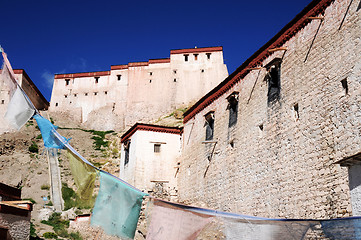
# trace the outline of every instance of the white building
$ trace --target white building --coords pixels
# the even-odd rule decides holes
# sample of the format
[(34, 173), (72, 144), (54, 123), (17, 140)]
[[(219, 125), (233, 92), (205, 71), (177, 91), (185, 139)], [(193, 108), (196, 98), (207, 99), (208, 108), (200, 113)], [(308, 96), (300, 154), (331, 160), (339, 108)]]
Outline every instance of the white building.
[(106, 130), (113, 129), (120, 129), (131, 126), (136, 122), (144, 122), (155, 119), (176, 109), (190, 104), (200, 98), (228, 76), (227, 68), (223, 61), (223, 47), (209, 47), (205, 48), (170, 50), (170, 58), (162, 59), (152, 59), (146, 62), (135, 62), (124, 65), (112, 65), (110, 71), (67, 74), (56, 74), (55, 76), (50, 106), (49, 110), (53, 113), (67, 113), (75, 119), (83, 123), (90, 128)]
[(181, 148), (181, 135), (182, 129), (177, 127), (168, 127), (146, 124), (137, 123), (126, 132), (121, 138), (122, 143), (120, 165), (120, 177), (141, 190), (150, 191), (152, 190), (156, 183), (161, 183), (170, 190), (175, 189), (177, 184), (176, 180), (177, 170), (177, 158), (180, 154)]

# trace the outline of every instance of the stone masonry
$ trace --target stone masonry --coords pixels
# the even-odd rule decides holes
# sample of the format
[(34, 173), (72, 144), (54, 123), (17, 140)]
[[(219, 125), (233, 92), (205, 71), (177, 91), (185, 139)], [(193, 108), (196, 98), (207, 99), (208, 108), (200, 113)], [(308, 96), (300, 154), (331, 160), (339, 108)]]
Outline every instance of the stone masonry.
[[(196, 205), (202, 204), (215, 209), (265, 217), (298, 218), (331, 218), (351, 216), (352, 212), (348, 182), (347, 169), (333, 163), (346, 157), (360, 152), (361, 146), (361, 10), (358, 9), (359, 1), (353, 1), (348, 10), (349, 1), (339, 0), (317, 0), (310, 4), (273, 38), (219, 85), (199, 101), (185, 113), (183, 141), (183, 150), (178, 181), (179, 196), (181, 201)], [(270, 102), (267, 95), (269, 86), (267, 75), (269, 70), (265, 66), (276, 58), (281, 58), (280, 77), (280, 91), (279, 98)], [(238, 92), (238, 113), (236, 125), (229, 127), (229, 103), (226, 98), (234, 92)], [(214, 111), (214, 138), (210, 141), (206, 141), (205, 114)], [(310, 18), (324, 16), (323, 20)], [(258, 70), (248, 68), (264, 67)]]

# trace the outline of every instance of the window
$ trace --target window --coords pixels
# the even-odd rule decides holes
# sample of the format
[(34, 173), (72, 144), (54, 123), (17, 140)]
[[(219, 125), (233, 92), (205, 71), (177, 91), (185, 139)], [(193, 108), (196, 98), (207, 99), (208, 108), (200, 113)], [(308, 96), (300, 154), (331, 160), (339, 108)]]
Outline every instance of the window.
[(345, 95), (348, 95), (348, 89), (349, 91), (347, 79), (346, 78), (342, 80), (341, 81), (342, 86), (345, 91)]
[(177, 72), (177, 70), (173, 70), (173, 73), (176, 74)]
[(204, 73), (204, 69), (201, 69), (201, 72)]
[(189, 54), (184, 54), (184, 59), (187, 63), (189, 55)]
[(153, 80), (149, 80), (149, 83), (153, 82), (151, 81)]
[(5, 102), (5, 100), (1, 100), (1, 104), (4, 104)]
[(227, 108), (229, 111), (229, 127), (230, 127), (234, 126), (237, 122), (238, 112), (238, 92), (233, 92), (228, 98), (227, 96), (228, 104)]
[(197, 61), (198, 59), (198, 54), (194, 54), (194, 60)]
[(65, 79), (65, 85), (68, 86), (70, 82), (70, 79)]
[(58, 105), (58, 103), (55, 103), (56, 108)]
[(124, 159), (124, 166), (128, 164), (129, 162), (129, 154), (130, 146), (130, 142), (129, 140), (125, 142), (124, 145), (124, 150), (125, 154)]
[(67, 96), (69, 95), (64, 95), (65, 98), (69, 97)]
[(176, 82), (177, 82), (177, 79), (175, 77), (173, 81)]
[(210, 60), (211, 53), (206, 53), (207, 59)]
[(265, 66), (267, 70), (268, 71), (266, 76), (265, 79), (268, 83), (268, 103), (274, 102), (274, 101), (279, 99), (280, 95), (280, 91), (281, 87), (280, 82), (280, 77), (281, 59), (279, 58), (274, 58), (270, 63)]
[(97, 95), (97, 92), (94, 92), (94, 95)]
[(86, 96), (88, 96), (88, 93), (83, 94)]
[(120, 81), (122, 76), (123, 75), (117, 75), (117, 80)]
[(106, 96), (108, 93), (107, 91), (104, 92)]
[(149, 75), (152, 76), (152, 72), (149, 72)]
[(300, 118), (299, 113), (299, 106), (297, 102), (295, 105), (294, 103), (293, 110), (294, 108), (295, 119), (296, 121), (299, 120), (299, 116)]
[(213, 139), (214, 131), (214, 112), (212, 111), (205, 115), (205, 119), (206, 135), (206, 139), (204, 140), (211, 140)]
[(95, 83), (98, 83), (99, 81), (99, 77), (94, 77), (95, 81)]
[(161, 149), (161, 144), (154, 144), (154, 152), (156, 153), (160, 153)]
[(74, 94), (74, 97), (77, 97), (77, 94)]

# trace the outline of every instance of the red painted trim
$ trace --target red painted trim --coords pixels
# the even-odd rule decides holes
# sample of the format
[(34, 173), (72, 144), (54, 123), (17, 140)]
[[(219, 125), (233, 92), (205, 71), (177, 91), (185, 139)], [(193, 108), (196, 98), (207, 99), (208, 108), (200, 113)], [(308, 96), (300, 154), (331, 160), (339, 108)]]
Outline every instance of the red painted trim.
[(129, 139), (135, 132), (139, 130), (146, 131), (160, 132), (174, 134), (179, 134), (179, 136), (182, 132), (182, 128), (176, 127), (171, 127), (163, 126), (148, 124), (137, 123), (131, 127), (128, 131), (121, 136), (121, 141), (122, 143)]
[(55, 74), (54, 79), (72, 78), (87, 77), (104, 76), (110, 75), (110, 71), (100, 71), (98, 72), (87, 72), (81, 73), (63, 74)]
[(161, 59), (151, 59), (149, 60), (149, 64), (162, 63), (170, 63), (170, 58), (163, 58)]
[(223, 47), (221, 46), (217, 46), (219, 47), (212, 47), (198, 48), (184, 49), (180, 49), (172, 50), (171, 49), (170, 54), (177, 54), (194, 53), (208, 52), (223, 51)]
[(143, 66), (147, 66), (150, 64), (147, 62), (130, 62), (129, 64), (128, 62), (128, 67), (138, 67)]
[(334, 0), (314, 0), (304, 9), (290, 22), (278, 33), (269, 41), (256, 52), (249, 58), (238, 68), (222, 82), (207, 94), (203, 97), (188, 110), (184, 114), (184, 118), (183, 122), (186, 123), (197, 114), (233, 87), (237, 83), (247, 75), (249, 71), (247, 68), (250, 68), (260, 66), (265, 59), (272, 54), (267, 50), (270, 49), (280, 47), (284, 44), (291, 38), (308, 24), (312, 21), (307, 17), (316, 16), (324, 12), (325, 10)]
[(0, 213), (13, 214), (13, 215), (22, 216), (28, 216), (28, 213), (32, 212), (30, 211), (32, 210), (28, 210), (21, 208), (19, 208), (14, 206), (10, 206), (5, 204), (1, 204), (1, 201), (0, 203)]
[(112, 65), (111, 68), (111, 70), (119, 70), (128, 69), (128, 65)]
[[(6, 197), (6, 199), (13, 200), (20, 200), (21, 198), (21, 190), (17, 188), (13, 187), (10, 186), (3, 183), (0, 183), (0, 196)], [(4, 202), (4, 199), (3, 200)]]

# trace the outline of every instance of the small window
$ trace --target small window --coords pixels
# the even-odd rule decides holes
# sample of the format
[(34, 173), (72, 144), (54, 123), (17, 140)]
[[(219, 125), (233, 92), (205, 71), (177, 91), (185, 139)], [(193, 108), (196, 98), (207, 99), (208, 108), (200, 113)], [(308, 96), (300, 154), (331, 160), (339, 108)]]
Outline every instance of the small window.
[(214, 112), (212, 111), (205, 115), (205, 119), (206, 135), (206, 139), (204, 140), (211, 140), (213, 139), (214, 131)]
[(153, 82), (151, 81), (153, 80), (149, 80), (149, 83)]
[(237, 122), (238, 112), (238, 92), (234, 92), (228, 97), (227, 98), (228, 102), (228, 106), (227, 108), (229, 111), (229, 127), (230, 127), (234, 126)]
[(154, 144), (154, 152), (156, 153), (160, 153), (161, 149), (161, 144)]
[(94, 91), (94, 95), (97, 95), (99, 93), (95, 92)]
[(77, 97), (77, 94), (74, 94), (74, 97)]
[(99, 77), (95, 77), (94, 80), (95, 78), (95, 83), (98, 83), (99, 81)]
[(128, 164), (129, 162), (129, 154), (130, 146), (130, 142), (129, 140), (125, 142), (124, 145), (124, 150), (125, 154), (124, 159), (124, 166)]
[(207, 59), (210, 60), (211, 54), (212, 53), (206, 53)]
[(104, 92), (106, 96), (108, 93), (107, 91)]
[(204, 73), (204, 69), (201, 69), (201, 72)]
[(5, 100), (1, 100), (1, 104), (4, 104), (5, 102)]
[(173, 81), (176, 82), (177, 82), (177, 79), (175, 77)]
[(189, 55), (189, 54), (184, 54), (184, 59), (187, 63)]
[(67, 96), (69, 95), (64, 95), (65, 98), (69, 97)]
[(58, 103), (56, 103), (55, 105), (57, 108), (58, 104)]
[(123, 75), (117, 75), (117, 80), (120, 81), (122, 76)]
[(298, 119), (299, 121), (300, 116), (299, 115), (299, 106), (297, 102), (296, 104), (294, 104), (293, 108), (296, 122)]
[(88, 96), (88, 93), (83, 94), (86, 96)]
[(275, 58), (275, 59), (265, 66), (267, 70), (267, 74), (265, 78), (265, 79), (268, 83), (268, 103), (270, 103), (274, 101), (279, 99), (280, 95), (281, 84), (280, 79), (281, 59), (279, 58)]
[(197, 61), (198, 59), (198, 54), (194, 54), (194, 60)]
[(153, 73), (151, 72), (149, 72), (149, 74), (151, 77)]
[(173, 73), (176, 74), (177, 72), (177, 70), (173, 70)]
[(345, 95), (348, 95), (348, 91), (349, 91), (347, 79), (346, 78), (342, 80), (341, 79), (341, 83), (343, 88), (345, 92)]
[(68, 86), (70, 82), (70, 79), (65, 79), (65, 85)]

